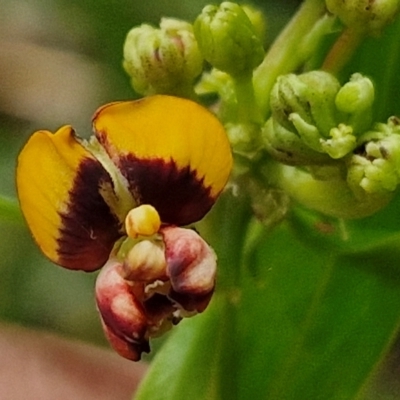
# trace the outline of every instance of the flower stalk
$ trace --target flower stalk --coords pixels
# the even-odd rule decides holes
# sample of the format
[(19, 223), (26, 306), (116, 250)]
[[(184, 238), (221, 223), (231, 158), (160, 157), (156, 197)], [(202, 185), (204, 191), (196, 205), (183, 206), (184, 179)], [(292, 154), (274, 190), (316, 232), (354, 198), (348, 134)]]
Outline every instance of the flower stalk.
[[(305, 0), (298, 11), (280, 34), (266, 54), (265, 58), (255, 71), (253, 79), (256, 101), (259, 106), (261, 115), (265, 118), (269, 116), (269, 94), (278, 76), (298, 69), (304, 62), (312, 50), (307, 48), (307, 52), (299, 52), (299, 38), (307, 37), (307, 41), (317, 47), (319, 40), (310, 40), (309, 34), (315, 25), (323, 16), (325, 12), (325, 5), (323, 0)], [(319, 31), (315, 31), (318, 36), (322, 36)]]

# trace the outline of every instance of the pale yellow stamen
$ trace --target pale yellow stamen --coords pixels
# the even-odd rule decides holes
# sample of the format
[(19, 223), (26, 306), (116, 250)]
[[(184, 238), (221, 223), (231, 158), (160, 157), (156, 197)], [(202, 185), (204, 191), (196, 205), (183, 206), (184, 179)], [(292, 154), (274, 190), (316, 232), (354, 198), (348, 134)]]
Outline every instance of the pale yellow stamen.
[(128, 253), (124, 260), (124, 267), (126, 275), (125, 279), (132, 281), (141, 282), (153, 281), (159, 279), (166, 278), (166, 262), (164, 252), (164, 248), (161, 242), (157, 242), (150, 240), (142, 240), (133, 247)]
[(157, 211), (153, 206), (145, 204), (135, 208), (129, 211), (125, 219), (125, 226), (126, 232), (128, 236), (135, 239), (139, 236), (151, 236), (158, 232), (160, 228), (161, 222), (159, 215)]

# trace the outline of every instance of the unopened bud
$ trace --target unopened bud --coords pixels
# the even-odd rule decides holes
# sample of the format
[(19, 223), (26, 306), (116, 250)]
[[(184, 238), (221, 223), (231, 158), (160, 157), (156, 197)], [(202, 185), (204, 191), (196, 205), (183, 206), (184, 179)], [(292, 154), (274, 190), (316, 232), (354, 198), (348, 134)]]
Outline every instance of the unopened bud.
[(338, 127), (335, 127), (330, 130), (330, 138), (326, 139), (320, 139), (321, 146), (324, 152), (328, 154), (331, 158), (336, 159), (342, 158), (350, 152), (355, 148), (357, 143), (356, 138), (353, 134), (353, 127), (343, 124), (339, 124)]
[(243, 9), (237, 4), (229, 2), (223, 2), (219, 6), (209, 5), (205, 7), (194, 23), (194, 32), (201, 51), (205, 59), (214, 67), (228, 73), (234, 77), (238, 77), (251, 74), (254, 68), (260, 64), (264, 56), (264, 52), (262, 43), (253, 25)]
[(252, 157), (261, 147), (260, 128), (257, 124), (251, 123), (227, 123), (225, 127), (230, 143), (234, 152), (245, 156)]
[(346, 113), (355, 113), (369, 108), (372, 106), (374, 99), (374, 87), (372, 82), (369, 78), (357, 73), (356, 73), (351, 76), (350, 80), (341, 87), (336, 96), (335, 103), (338, 109)]
[(267, 26), (267, 22), (265, 17), (265, 13), (260, 9), (257, 8), (249, 4), (245, 4), (241, 6), (248, 17), (252, 24), (256, 33), (263, 43), (266, 38)]
[(335, 101), (336, 106), (338, 110), (344, 113), (349, 114), (346, 120), (347, 124), (352, 126), (353, 131), (356, 135), (364, 132), (370, 128), (372, 120), (372, 107), (375, 95), (374, 85), (370, 79), (358, 73), (356, 73), (351, 76), (350, 81), (344, 84), (337, 94)]
[(136, 92), (145, 95), (149, 95), (158, 93), (182, 95), (189, 91), (194, 79), (201, 74), (203, 66), (203, 59), (194, 36), (192, 25), (186, 22), (172, 19), (162, 19), (159, 30), (146, 24), (133, 28), (128, 34), (124, 46), (124, 68), (131, 77), (133, 86)]
[(390, 118), (387, 124), (377, 124), (374, 130), (367, 133), (360, 138), (362, 144), (357, 152), (352, 157), (349, 162), (348, 175), (348, 181), (350, 186), (357, 192), (361, 189), (368, 193), (378, 193), (393, 192), (397, 187), (400, 182), (400, 128), (399, 121), (395, 118)]
[[(335, 105), (335, 97), (340, 88), (338, 80), (332, 75), (323, 71), (312, 71), (300, 75), (290, 74), (279, 77), (271, 93), (271, 106), (272, 116), (283, 126), (287, 129), (293, 132), (297, 131), (294, 120), (293, 114), (297, 115), (296, 120), (301, 119), (305, 123), (316, 128), (316, 134), (327, 137), (331, 128), (336, 126), (337, 113)], [(309, 141), (319, 142), (319, 137), (308, 137)]]
[(285, 128), (272, 118), (270, 118), (263, 127), (262, 136), (265, 147), (270, 154), (277, 160), (288, 165), (322, 165), (331, 163), (332, 161), (328, 155), (314, 150), (305, 143), (299, 135)]
[(399, 9), (400, 4), (399, 0), (377, 0), (373, 1), (369, 0), (326, 0), (326, 5), (329, 11), (334, 14), (337, 15), (344, 25), (357, 31), (364, 32), (374, 35), (380, 33), (382, 29), (394, 19)]

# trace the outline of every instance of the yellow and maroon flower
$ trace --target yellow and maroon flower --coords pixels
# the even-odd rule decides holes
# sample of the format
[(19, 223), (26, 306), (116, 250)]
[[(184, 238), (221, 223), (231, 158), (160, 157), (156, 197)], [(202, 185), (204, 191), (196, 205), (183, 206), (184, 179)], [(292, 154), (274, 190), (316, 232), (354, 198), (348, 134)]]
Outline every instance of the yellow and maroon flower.
[(199, 220), (208, 212), (227, 182), (232, 165), (232, 160), (229, 143), (223, 127), (215, 116), (198, 104), (186, 99), (158, 95), (140, 100), (107, 104), (98, 110), (93, 118), (94, 136), (87, 140), (79, 139), (70, 126), (64, 126), (54, 134), (47, 131), (38, 131), (31, 137), (19, 156), (17, 171), (17, 187), (22, 211), (36, 241), (46, 256), (59, 265), (74, 270), (94, 271), (104, 266), (96, 281), (96, 300), (105, 333), (110, 343), (119, 354), (131, 360), (139, 360), (143, 352), (149, 352), (149, 340), (175, 325), (183, 318), (203, 311), (207, 306), (214, 290), (216, 270), (216, 257), (210, 246), (193, 230), (180, 227)]
[(113, 103), (104, 106), (97, 111), (93, 119), (94, 135), (88, 142), (78, 138), (71, 126), (64, 126), (54, 134), (47, 131), (39, 131), (32, 135), (19, 156), (17, 172), (17, 187), (22, 211), (36, 241), (46, 256), (56, 263), (66, 268), (93, 271), (105, 264), (116, 241), (124, 235), (124, 221), (129, 210), (141, 204), (150, 204), (157, 210), (163, 224), (183, 226), (200, 220), (210, 209), (226, 184), (232, 165), (230, 147), (223, 127), (215, 116), (195, 102), (175, 97), (158, 95), (139, 100)]
[(185, 317), (193, 316), (205, 310), (212, 296), (215, 284), (216, 266), (216, 257), (212, 249), (194, 230), (171, 226), (164, 226), (158, 231), (158, 235), (151, 234), (148, 238), (143, 238), (132, 246), (125, 257), (110, 258), (98, 276), (96, 283), (96, 300), (105, 334), (113, 348), (123, 357), (135, 361), (140, 360), (142, 352), (150, 352), (149, 339), (160, 335), (177, 324)]

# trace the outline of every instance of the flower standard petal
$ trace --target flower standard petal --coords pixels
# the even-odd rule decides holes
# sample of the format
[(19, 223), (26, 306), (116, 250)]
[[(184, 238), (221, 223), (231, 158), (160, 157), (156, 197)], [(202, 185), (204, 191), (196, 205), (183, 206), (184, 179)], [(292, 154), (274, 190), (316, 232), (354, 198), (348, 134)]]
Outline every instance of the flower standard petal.
[(213, 114), (193, 101), (170, 96), (158, 95), (139, 100), (107, 104), (99, 109), (94, 117), (93, 123), (96, 136), (110, 157), (128, 181), (130, 191), (137, 202), (149, 204), (155, 207), (160, 215), (162, 222), (180, 225), (192, 223), (202, 218), (212, 206), (228, 180), (232, 165), (232, 157), (229, 143), (223, 126)]
[(119, 236), (119, 221), (111, 212), (102, 195), (101, 191), (113, 191), (113, 185), (109, 176), (100, 164), (76, 139), (73, 129), (69, 126), (64, 126), (54, 134), (47, 131), (39, 131), (33, 134), (19, 155), (17, 171), (17, 187), (22, 211), (36, 241), (44, 254), (54, 262), (66, 268), (92, 271), (102, 266), (108, 258), (114, 244)]

